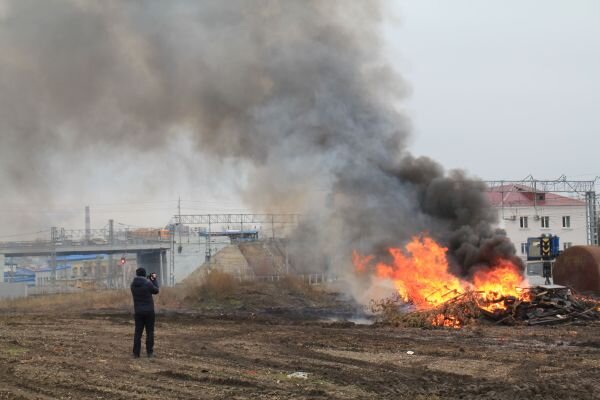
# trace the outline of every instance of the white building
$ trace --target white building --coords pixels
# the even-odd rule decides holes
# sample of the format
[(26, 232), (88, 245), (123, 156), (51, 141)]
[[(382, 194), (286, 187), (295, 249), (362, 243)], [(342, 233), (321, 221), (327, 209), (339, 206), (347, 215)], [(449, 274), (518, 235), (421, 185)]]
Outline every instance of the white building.
[(528, 237), (538, 237), (545, 233), (559, 236), (561, 251), (573, 245), (586, 245), (587, 239), (586, 212), (586, 202), (552, 193), (535, 191), (531, 188), (523, 185), (506, 185), (504, 186), (494, 187), (493, 191), (487, 193), (488, 199), (498, 213), (499, 227), (505, 230), (508, 236), (515, 245), (519, 256), (526, 258), (526, 243)]

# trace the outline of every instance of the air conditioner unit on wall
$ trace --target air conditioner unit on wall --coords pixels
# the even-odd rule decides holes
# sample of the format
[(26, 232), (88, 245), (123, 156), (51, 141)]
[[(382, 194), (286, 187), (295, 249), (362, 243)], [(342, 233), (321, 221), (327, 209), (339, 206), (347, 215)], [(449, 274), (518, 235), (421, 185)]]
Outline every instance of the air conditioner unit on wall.
[(540, 220), (540, 216), (538, 215), (536, 215), (533, 217), (535, 221)]
[(514, 221), (516, 220), (516, 215), (512, 215), (510, 216), (502, 218), (505, 220)]

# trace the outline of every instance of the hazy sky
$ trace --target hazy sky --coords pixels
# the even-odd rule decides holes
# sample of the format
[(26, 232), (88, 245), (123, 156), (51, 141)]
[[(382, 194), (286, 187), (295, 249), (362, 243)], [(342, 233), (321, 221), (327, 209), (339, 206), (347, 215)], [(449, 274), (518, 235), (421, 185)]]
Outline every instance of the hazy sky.
[(398, 21), (390, 25), (387, 36), (390, 43), (390, 57), (412, 87), (412, 95), (405, 105), (414, 127), (412, 150), (416, 153), (430, 156), (448, 167), (463, 168), (484, 179), (520, 179), (530, 174), (540, 179), (558, 177), (563, 174), (572, 179), (592, 179), (600, 173), (600, 0), (506, 0), (502, 1), (434, 0), (397, 0), (396, 12)]
[[(537, 178), (556, 178), (563, 174), (572, 179), (592, 179), (600, 174), (599, 148), (600, 137), (600, 0), (505, 0), (501, 1), (433, 0), (390, 0), (392, 14), (384, 29), (390, 60), (411, 88), (409, 97), (399, 105), (410, 119), (413, 127), (409, 150), (416, 154), (429, 156), (448, 168), (460, 168), (484, 179), (520, 179), (532, 173)], [(178, 195), (183, 198), (184, 212), (243, 212), (244, 205), (236, 197), (230, 197), (233, 188), (243, 186), (245, 178), (239, 165), (209, 158), (192, 150), (184, 139), (172, 143), (162, 154), (134, 154), (107, 150), (106, 163), (101, 172), (84, 182), (71, 179), (68, 171), (49, 184), (60, 188), (61, 194), (52, 200), (32, 199), (30, 204), (11, 204), (7, 195), (0, 215), (22, 215), (26, 227), (83, 226), (83, 206), (92, 205), (93, 227), (103, 227), (109, 217), (129, 224), (161, 226), (175, 213)], [(155, 171), (140, 178), (135, 171), (140, 165)], [(16, 228), (0, 226), (0, 233), (12, 233)], [(5, 194), (13, 189), (4, 187)]]

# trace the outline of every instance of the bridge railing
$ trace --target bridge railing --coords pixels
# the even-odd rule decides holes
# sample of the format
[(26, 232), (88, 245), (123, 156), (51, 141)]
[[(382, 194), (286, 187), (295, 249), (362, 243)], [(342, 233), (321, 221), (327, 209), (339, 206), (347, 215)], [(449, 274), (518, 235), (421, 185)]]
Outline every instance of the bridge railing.
[(99, 237), (95, 237), (85, 240), (73, 239), (69, 237), (58, 237), (55, 241), (47, 240), (0, 242), (0, 249), (25, 249), (54, 248), (58, 249), (68, 247), (100, 247), (115, 246), (119, 247), (149, 244), (169, 244), (172, 238), (163, 236), (159, 237), (130, 235), (132, 236), (117, 236), (113, 237), (112, 242), (107, 238)]

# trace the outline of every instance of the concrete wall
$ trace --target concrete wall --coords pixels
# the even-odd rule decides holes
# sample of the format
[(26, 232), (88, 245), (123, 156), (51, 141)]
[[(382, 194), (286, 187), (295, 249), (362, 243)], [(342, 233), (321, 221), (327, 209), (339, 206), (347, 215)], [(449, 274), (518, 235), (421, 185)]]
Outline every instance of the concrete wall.
[(153, 251), (151, 252), (137, 253), (137, 266), (145, 269), (148, 274), (152, 272), (156, 273), (158, 278), (159, 284), (166, 286), (167, 284), (167, 274), (166, 257), (163, 256), (160, 251)]
[[(205, 239), (197, 236), (182, 236), (181, 244), (182, 246), (182, 250), (179, 254), (176, 247), (175, 256), (175, 282), (178, 283), (182, 281), (203, 265), (205, 261), (206, 245)], [(213, 256), (219, 252), (223, 248), (229, 245), (229, 240), (226, 238), (217, 237), (212, 240), (211, 247)]]
[(210, 265), (209, 265), (211, 269), (220, 271), (237, 276), (254, 276), (254, 272), (250, 267), (248, 262), (245, 256), (237, 245), (229, 245), (217, 252), (212, 258)]
[(14, 298), (27, 297), (28, 293), (27, 289), (27, 284), (23, 283), (10, 283), (2, 282), (0, 285), (0, 299), (10, 299)]
[[(508, 236), (514, 244), (518, 255), (522, 257), (526, 257), (522, 250), (522, 244), (526, 243), (528, 237), (538, 237), (544, 234), (550, 234), (559, 236), (561, 249), (569, 242), (571, 246), (578, 245), (585, 245), (587, 240), (586, 217), (586, 210), (584, 206), (551, 206), (547, 207), (506, 207), (497, 209), (499, 222), (499, 227), (506, 230)], [(562, 227), (562, 216), (570, 216), (570, 227)], [(542, 228), (541, 224), (543, 216), (548, 216), (550, 224), (548, 228)], [(528, 224), (528, 228), (521, 228), (520, 223), (520, 217), (527, 217)], [(536, 220), (536, 216), (541, 217)]]

